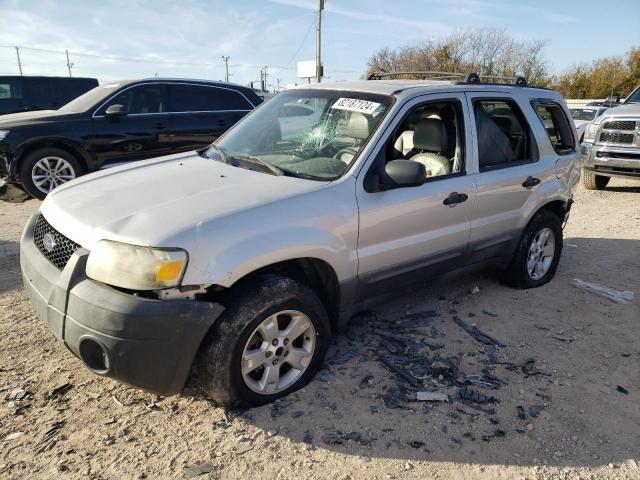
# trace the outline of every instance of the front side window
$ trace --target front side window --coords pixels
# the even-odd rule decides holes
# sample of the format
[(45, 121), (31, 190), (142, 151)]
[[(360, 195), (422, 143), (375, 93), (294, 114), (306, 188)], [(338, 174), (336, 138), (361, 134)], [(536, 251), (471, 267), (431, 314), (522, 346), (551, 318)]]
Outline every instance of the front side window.
[(142, 114), (161, 113), (166, 111), (166, 107), (164, 97), (164, 85), (157, 84), (155, 85), (141, 85), (127, 89), (114, 97), (100, 110), (99, 114), (104, 114), (104, 112), (109, 106), (118, 104), (122, 105), (129, 114)]
[(509, 166), (532, 160), (529, 127), (520, 109), (514, 101), (505, 99), (484, 99), (474, 101), (474, 110), (478, 142), (479, 163), (480, 171)]
[(392, 137), (387, 148), (387, 161), (398, 159), (406, 159), (420, 163), (425, 166), (426, 179), (442, 177), (464, 173), (464, 136), (462, 106), (458, 100), (444, 100), (420, 105), (413, 109), (402, 121)]
[(204, 153), (208, 157), (222, 160), (240, 166), (248, 163), (254, 165), (260, 164), (270, 166), (281, 174), (317, 180), (332, 180), (342, 175), (356, 158), (379, 125), (392, 102), (392, 97), (351, 91), (317, 90), (292, 90), (278, 94), (229, 131)]
[(573, 151), (575, 146), (572, 130), (567, 119), (562, 107), (555, 102), (547, 101), (542, 102), (534, 101), (534, 107), (542, 123), (554, 149), (558, 153), (569, 153)]
[(233, 90), (213, 87), (194, 85), (175, 84), (169, 86), (169, 95), (170, 99), (169, 112), (189, 112), (210, 111), (233, 110), (249, 110), (254, 107), (239, 93)]

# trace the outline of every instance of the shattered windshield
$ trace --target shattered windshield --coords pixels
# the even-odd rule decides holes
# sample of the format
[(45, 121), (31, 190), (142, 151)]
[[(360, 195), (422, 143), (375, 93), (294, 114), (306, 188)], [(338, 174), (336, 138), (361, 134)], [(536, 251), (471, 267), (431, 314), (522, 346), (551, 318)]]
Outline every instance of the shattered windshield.
[(392, 97), (349, 91), (337, 91), (308, 89), (286, 91), (271, 99), (222, 137), (204, 153), (207, 157), (219, 159), (222, 153), (230, 164), (241, 166), (245, 163), (264, 166), (265, 172), (318, 180), (332, 180), (342, 175), (358, 155), (380, 123), (392, 102)]

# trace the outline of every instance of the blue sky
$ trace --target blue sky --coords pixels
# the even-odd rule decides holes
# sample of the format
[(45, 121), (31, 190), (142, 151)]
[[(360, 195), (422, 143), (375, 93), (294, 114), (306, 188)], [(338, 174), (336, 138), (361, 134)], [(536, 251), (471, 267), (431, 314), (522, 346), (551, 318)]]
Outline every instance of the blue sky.
[[(70, 50), (74, 76), (95, 76), (101, 81), (158, 75), (215, 79), (223, 79), (224, 65), (220, 57), (228, 54), (232, 81), (243, 84), (259, 78), (260, 65), (268, 65), (269, 83), (275, 84), (278, 77), (283, 84), (296, 81), (296, 61), (314, 58), (315, 45), (314, 12), (315, 0), (183, 0), (104, 0), (97, 2), (82, 0), (0, 0), (0, 45), (14, 45), (52, 50)], [(622, 55), (631, 45), (640, 45), (640, 0), (617, 0), (613, 11), (604, 1), (553, 1), (459, 0), (452, 2), (437, 0), (327, 0), (323, 21), (323, 61), (328, 81), (355, 79), (361, 75), (371, 54), (384, 46), (394, 48), (432, 37), (439, 37), (460, 28), (483, 26), (503, 28), (519, 40), (543, 39), (549, 41), (546, 52), (554, 72), (560, 72), (573, 64), (608, 55)], [(24, 74), (67, 75), (64, 54), (21, 49)], [(0, 74), (17, 74), (15, 50), (0, 47)], [(131, 61), (74, 55), (73, 52), (145, 60)]]

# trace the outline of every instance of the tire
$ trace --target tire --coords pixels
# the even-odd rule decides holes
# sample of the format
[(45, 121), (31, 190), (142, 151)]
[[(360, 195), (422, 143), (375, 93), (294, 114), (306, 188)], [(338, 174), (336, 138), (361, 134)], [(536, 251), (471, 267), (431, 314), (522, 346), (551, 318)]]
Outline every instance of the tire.
[[(287, 277), (270, 274), (266, 274), (238, 285), (238, 292), (227, 307), (221, 317), (207, 334), (201, 345), (194, 364), (194, 372), (209, 397), (220, 406), (238, 408), (259, 406), (286, 395), (306, 385), (321, 366), (327, 349), (330, 336), (330, 324), (326, 310), (317, 296), (309, 287)], [(255, 331), (259, 326), (275, 316), (279, 312), (296, 312), (309, 320), (313, 328), (290, 340), (289, 350), (283, 350), (284, 340), (278, 336), (279, 345), (278, 349)], [(305, 348), (303, 342), (314, 343), (311, 356), (306, 359), (305, 369), (296, 370), (288, 363), (286, 355), (292, 353), (288, 358), (293, 358), (294, 348)], [(266, 353), (254, 365), (263, 365), (243, 375), (243, 365), (247, 372), (253, 364), (243, 359), (243, 353), (259, 351), (248, 347), (255, 339), (260, 348), (272, 349), (271, 356)], [(273, 391), (279, 383), (269, 384), (266, 380), (269, 369), (277, 367), (279, 374), (278, 381), (283, 383), (280, 391)], [(287, 314), (277, 316), (278, 334), (289, 330)], [(265, 391), (257, 391), (260, 387), (258, 379), (264, 379)], [(291, 384), (285, 383), (289, 375)], [(274, 367), (272, 362), (281, 361)]]
[(583, 184), (586, 189), (593, 190), (602, 190), (606, 187), (610, 180), (610, 177), (603, 176), (595, 174), (589, 171), (583, 170), (582, 174), (582, 178)]
[[(535, 215), (527, 226), (510, 264), (505, 271), (501, 272), (501, 278), (502, 282), (515, 288), (527, 289), (541, 286), (549, 282), (553, 277), (557, 269), (563, 245), (563, 236), (561, 219), (551, 211), (543, 210)], [(533, 241), (543, 237), (545, 232), (553, 233), (553, 255), (541, 257), (542, 269), (530, 272), (529, 265), (530, 255)], [(546, 254), (551, 252), (548, 245)], [(535, 257), (535, 252), (531, 255)]]
[[(47, 147), (33, 151), (24, 158), (19, 168), (19, 180), (26, 192), (33, 197), (40, 199), (44, 199), (48, 193), (57, 186), (81, 175), (85, 172), (83, 166), (77, 158), (66, 151), (55, 147)], [(56, 172), (58, 176), (54, 176), (52, 180), (44, 180), (44, 183), (39, 186), (36, 182), (35, 175), (40, 174), (43, 178), (47, 174), (42, 167), (35, 166), (44, 164), (39, 162), (47, 163), (50, 169), (50, 173)], [(60, 170), (55, 171), (56, 165), (60, 165)]]

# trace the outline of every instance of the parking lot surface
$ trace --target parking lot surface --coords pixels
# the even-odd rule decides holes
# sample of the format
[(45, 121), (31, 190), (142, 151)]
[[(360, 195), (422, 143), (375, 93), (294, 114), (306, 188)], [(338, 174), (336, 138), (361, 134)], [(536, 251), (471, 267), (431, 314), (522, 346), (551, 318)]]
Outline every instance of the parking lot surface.
[[(535, 290), (515, 290), (502, 286), (491, 271), (446, 278), (407, 290), (391, 301), (354, 319), (349, 329), (335, 338), (322, 371), (307, 387), (274, 404), (247, 411), (225, 411), (209, 403), (192, 379), (180, 396), (162, 398), (93, 375), (49, 332), (27, 300), (19, 274), (18, 245), (21, 229), (40, 203), (35, 200), (15, 204), (0, 202), (0, 478), (172, 478), (285, 478), (574, 479), (636, 479), (640, 477), (640, 191), (637, 182), (613, 180), (606, 191), (579, 190), (565, 234), (565, 246), (556, 277), (548, 284)], [(574, 278), (635, 294), (632, 303), (617, 303), (571, 285)], [(416, 391), (443, 392), (449, 401), (417, 401)], [(475, 327), (490, 337), (471, 336), (462, 326)]]

